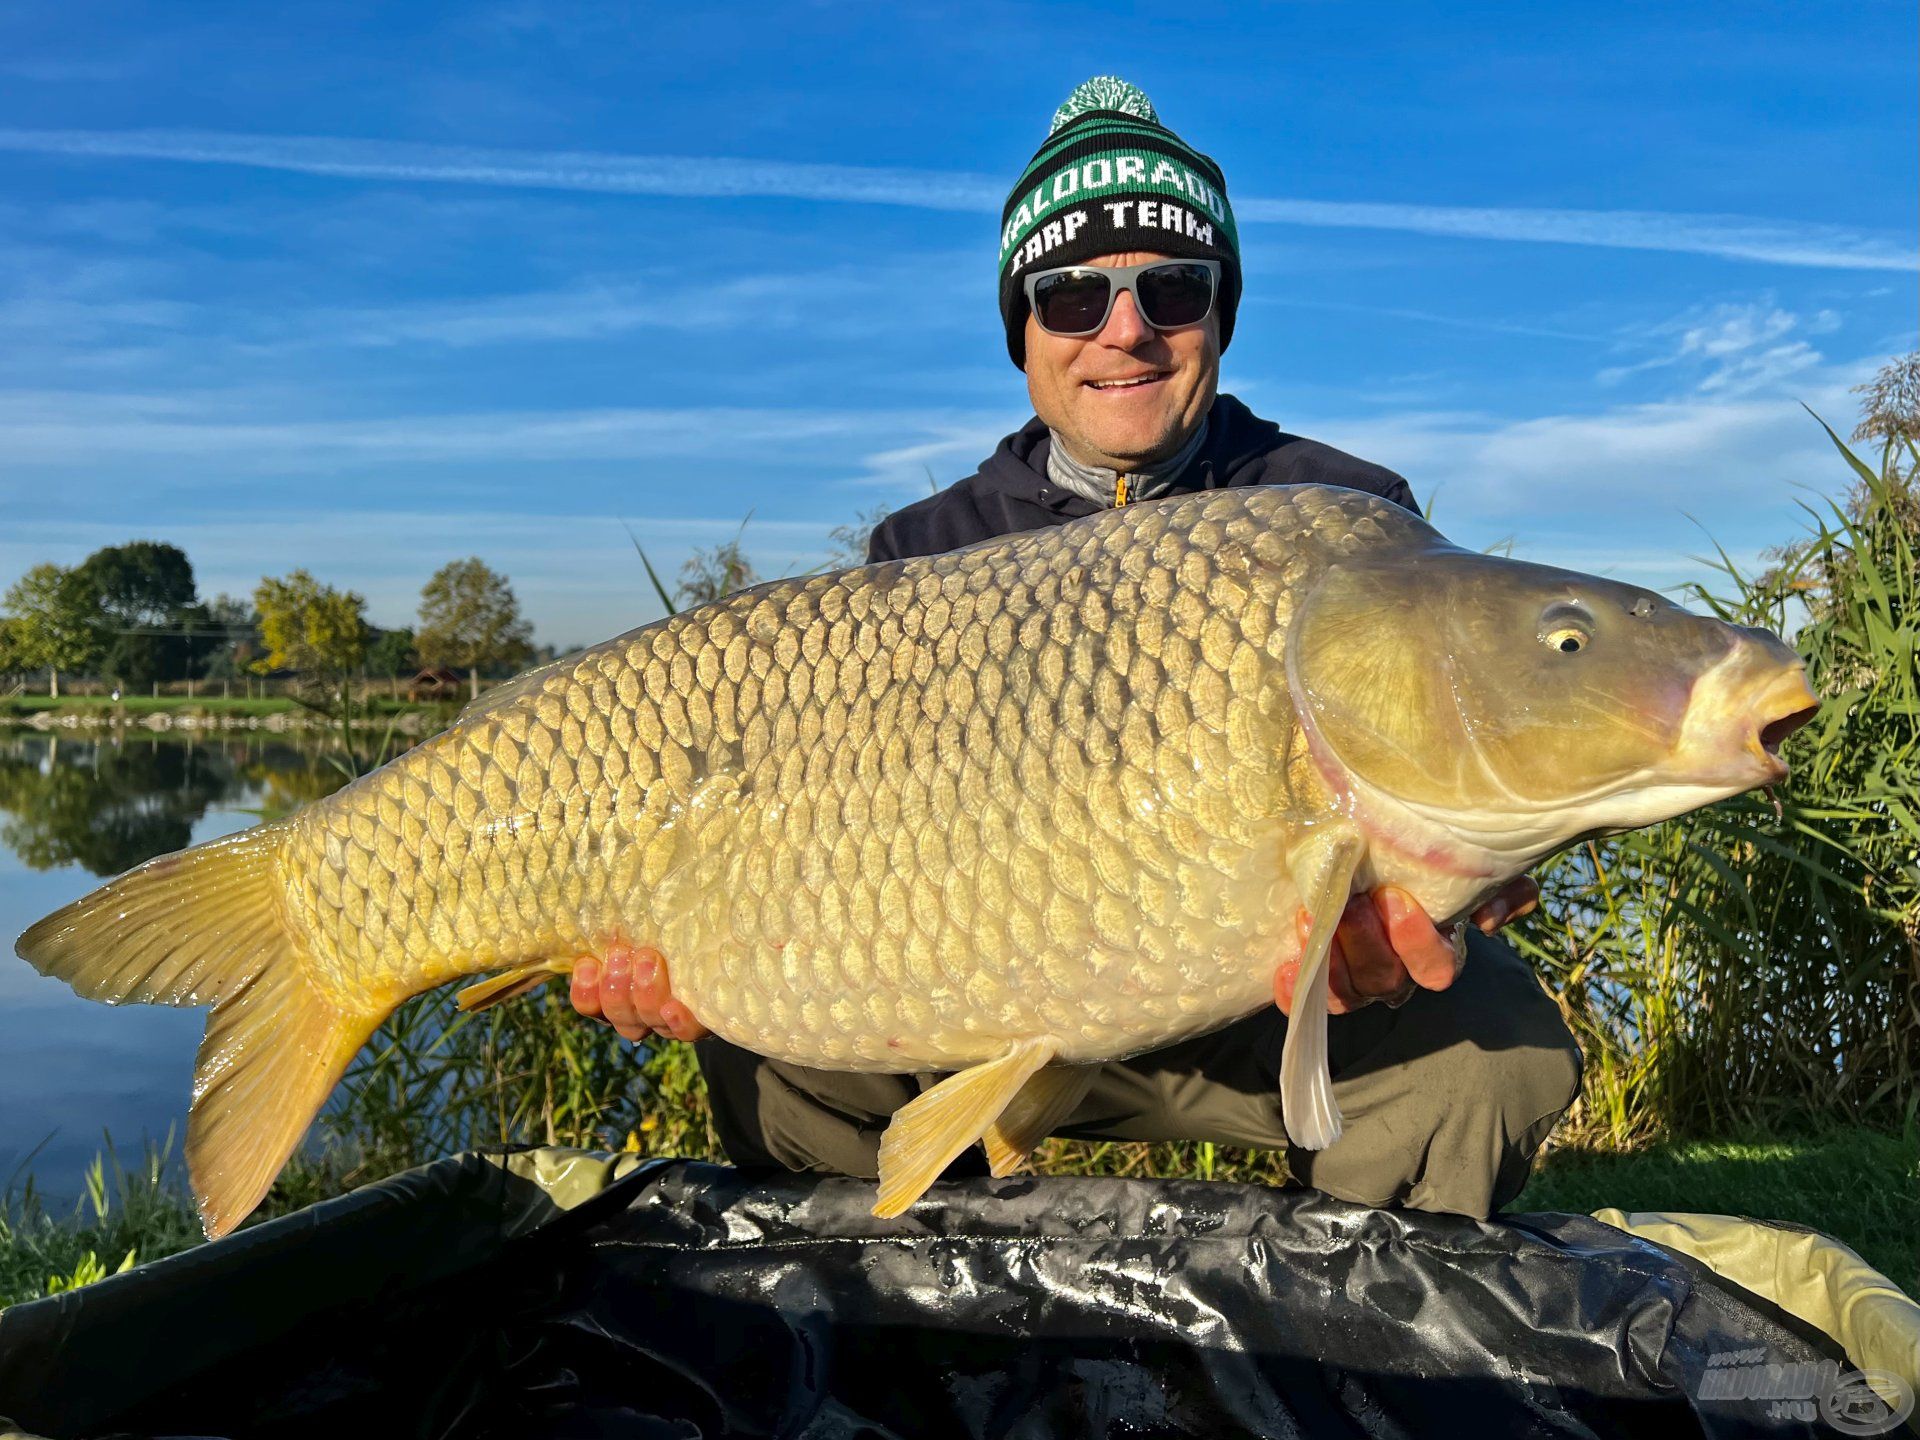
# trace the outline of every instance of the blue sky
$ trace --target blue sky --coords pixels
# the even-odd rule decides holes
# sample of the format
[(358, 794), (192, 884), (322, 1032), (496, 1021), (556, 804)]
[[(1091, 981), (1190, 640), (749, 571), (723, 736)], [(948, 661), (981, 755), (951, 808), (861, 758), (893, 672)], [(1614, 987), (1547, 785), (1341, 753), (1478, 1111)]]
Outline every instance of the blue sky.
[(622, 522), (667, 566), (738, 529), (766, 574), (816, 563), (832, 526), (960, 477), (1030, 412), (1000, 339), (992, 287), (999, 202), (1074, 83), (1110, 71), (1145, 87), (1169, 125), (1222, 163), (1242, 225), (1248, 289), (1222, 384), (1283, 425), (1400, 469), (1456, 540), (1662, 586), (1690, 577), (1710, 536), (1744, 559), (1794, 534), (1805, 487), (1837, 494), (1846, 480), (1802, 403), (1849, 427), (1855, 384), (1916, 340), (1916, 21), (1912, 4), (1692, 4), (854, 5), (145, 5), (17, 0), (0, 10), (0, 587), (29, 565), (139, 536), (181, 543), (211, 594), (301, 565), (366, 595), (377, 623), (407, 623), (425, 577), (444, 560), (475, 552), (510, 575), (543, 640), (584, 644), (657, 615)]

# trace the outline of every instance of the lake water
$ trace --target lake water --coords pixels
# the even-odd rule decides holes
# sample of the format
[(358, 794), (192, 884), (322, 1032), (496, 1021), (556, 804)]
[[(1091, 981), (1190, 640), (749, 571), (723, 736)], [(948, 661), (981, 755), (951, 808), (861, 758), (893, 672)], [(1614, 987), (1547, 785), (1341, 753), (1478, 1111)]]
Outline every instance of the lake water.
[(83, 1171), (109, 1133), (123, 1158), (137, 1159), (144, 1137), (159, 1141), (175, 1126), (174, 1156), (179, 1156), (204, 1011), (144, 1005), (112, 1007), (79, 999), (61, 982), (41, 977), (13, 954), (12, 941), (25, 927), (112, 876), (153, 856), (232, 832), (330, 792), (343, 776), (314, 748), (258, 731), (193, 736), (142, 731), (0, 731), (0, 1187), (31, 1174), (41, 1191), (58, 1197), (77, 1193)]

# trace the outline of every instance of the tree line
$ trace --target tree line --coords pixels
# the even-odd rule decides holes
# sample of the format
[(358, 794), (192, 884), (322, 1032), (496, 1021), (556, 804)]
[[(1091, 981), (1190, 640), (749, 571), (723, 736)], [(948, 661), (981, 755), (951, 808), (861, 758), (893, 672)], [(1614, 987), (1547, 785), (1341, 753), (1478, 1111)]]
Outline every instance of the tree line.
[(355, 674), (399, 675), (422, 665), (464, 671), (475, 695), (482, 672), (519, 667), (533, 656), (531, 625), (523, 616), (508, 579), (475, 557), (452, 561), (435, 572), (422, 589), (416, 626), (384, 629), (369, 623), (361, 594), (322, 583), (305, 569), (262, 579), (250, 597), (199, 598), (191, 562), (179, 547), (153, 540), (100, 548), (76, 566), (36, 565), (11, 586), (0, 603), (0, 674), (46, 674), (49, 694), (58, 698), (61, 676), (95, 676), (133, 687), (166, 680), (217, 679), (291, 672), (318, 691), (330, 691)]

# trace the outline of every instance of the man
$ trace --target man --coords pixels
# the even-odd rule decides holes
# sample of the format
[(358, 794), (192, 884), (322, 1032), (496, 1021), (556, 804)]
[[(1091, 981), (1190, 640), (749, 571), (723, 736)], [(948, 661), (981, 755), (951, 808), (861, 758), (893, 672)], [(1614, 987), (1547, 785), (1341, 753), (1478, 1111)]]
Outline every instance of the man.
[[(1367, 490), (1412, 508), (1409, 486), (1393, 472), (1280, 430), (1217, 389), (1219, 357), (1230, 340), (1242, 281), (1236, 233), (1220, 170), (1163, 126), (1144, 93), (1108, 76), (1075, 90), (1008, 199), (1003, 219), (999, 300), (1011, 359), (1025, 371), (1036, 418), (1003, 441), (978, 473), (885, 519), (870, 538), (870, 562), (928, 554), (1165, 495), (1232, 485), (1326, 483)], [(1581, 1056), (1554, 1003), (1494, 929), (1532, 908), (1538, 889), (1527, 879), (1506, 886), (1456, 937), (1443, 936), (1407, 893), (1387, 887), (1350, 902), (1332, 955), (1329, 1048), (1344, 1136), (1322, 1153), (1289, 1145), (1276, 1081), (1295, 976), (1290, 965), (1276, 971), (1275, 1008), (1200, 1039), (1103, 1067), (1085, 1101), (1058, 1133), (1094, 1139), (1203, 1139), (1288, 1151), (1294, 1175), (1341, 1198), (1485, 1216), (1518, 1194), (1540, 1142), (1577, 1094)], [(672, 995), (666, 962), (654, 952), (618, 950), (574, 970), (572, 1002), (637, 1041), (653, 1029), (697, 1042), (722, 1142), (734, 1162), (875, 1176), (879, 1137), (893, 1112), (939, 1077), (826, 1073), (766, 1060), (709, 1035)], [(985, 1173), (977, 1155), (955, 1169)]]

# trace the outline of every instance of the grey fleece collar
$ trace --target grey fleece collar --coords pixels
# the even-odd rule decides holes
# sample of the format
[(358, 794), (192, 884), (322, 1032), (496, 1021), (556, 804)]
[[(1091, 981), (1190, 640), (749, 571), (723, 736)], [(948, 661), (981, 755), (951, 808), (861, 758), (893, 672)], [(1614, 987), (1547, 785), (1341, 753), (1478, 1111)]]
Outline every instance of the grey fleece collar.
[[(1053, 483), (1104, 507), (1115, 506), (1119, 493), (1120, 472), (1102, 467), (1083, 465), (1069, 454), (1058, 432), (1050, 431), (1051, 440), (1047, 464), (1048, 476)], [(1167, 493), (1178, 480), (1204, 444), (1210, 422), (1204, 418), (1202, 424), (1179, 451), (1168, 459), (1132, 472), (1126, 476), (1125, 498), (1128, 502), (1156, 498)]]

